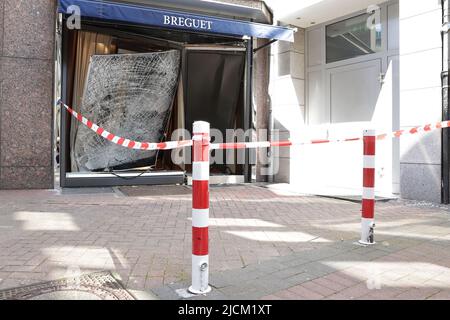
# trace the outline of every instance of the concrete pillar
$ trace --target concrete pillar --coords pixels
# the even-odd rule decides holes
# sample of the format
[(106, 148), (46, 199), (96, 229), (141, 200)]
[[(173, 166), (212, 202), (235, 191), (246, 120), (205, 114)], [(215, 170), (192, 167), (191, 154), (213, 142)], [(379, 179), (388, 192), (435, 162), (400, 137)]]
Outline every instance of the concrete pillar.
[[(400, 0), (399, 20), (400, 38), (400, 124), (402, 129), (406, 129), (416, 126), (440, 121), (442, 109), (441, 98), (441, 65), (442, 61), (441, 24), (442, 15), (439, 1), (405, 0)], [(437, 131), (421, 136), (414, 135), (402, 137), (400, 143), (400, 190), (402, 198), (427, 201), (438, 203), (441, 201), (441, 131)]]
[[(268, 46), (258, 51), (257, 51), (254, 57), (254, 77), (253, 81), (254, 89), (254, 107), (256, 110), (256, 128), (258, 141), (267, 141), (269, 138), (266, 133), (268, 132), (269, 120), (269, 109), (270, 99), (268, 91), (269, 90), (270, 46)], [(268, 177), (267, 175), (268, 155), (267, 157), (268, 150), (265, 148), (256, 149), (257, 156), (256, 177), (256, 182), (267, 182)], [(261, 47), (268, 43), (268, 40), (264, 39), (258, 39), (256, 42), (257, 47)]]

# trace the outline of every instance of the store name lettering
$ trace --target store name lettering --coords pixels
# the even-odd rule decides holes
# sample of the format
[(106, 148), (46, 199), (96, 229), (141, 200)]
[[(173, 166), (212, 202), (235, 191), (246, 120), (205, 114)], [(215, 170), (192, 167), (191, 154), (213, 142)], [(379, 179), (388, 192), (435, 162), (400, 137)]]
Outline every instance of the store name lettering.
[(188, 18), (172, 16), (164, 15), (164, 25), (176, 26), (183, 27), (193, 28), (196, 29), (211, 30), (213, 22), (211, 21), (204, 20), (200, 19)]

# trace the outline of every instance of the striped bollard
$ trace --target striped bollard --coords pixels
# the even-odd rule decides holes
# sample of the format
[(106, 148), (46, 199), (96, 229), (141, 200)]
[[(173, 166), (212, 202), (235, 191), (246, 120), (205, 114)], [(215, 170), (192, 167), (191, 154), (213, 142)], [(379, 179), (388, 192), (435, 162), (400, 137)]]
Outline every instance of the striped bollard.
[(210, 124), (206, 122), (195, 122), (193, 125), (193, 143), (192, 190), (192, 202), (193, 206), (192, 211), (192, 285), (188, 290), (194, 294), (205, 294), (211, 291), (209, 284), (209, 254), (208, 241), (209, 213), (209, 176), (210, 128)]
[(364, 158), (363, 181), (362, 213), (361, 232), (361, 240), (358, 242), (363, 245), (371, 245), (375, 244), (374, 239), (374, 231), (375, 225), (374, 220), (375, 198), (375, 161), (376, 139), (376, 134), (375, 130), (365, 130), (363, 142), (364, 144)]

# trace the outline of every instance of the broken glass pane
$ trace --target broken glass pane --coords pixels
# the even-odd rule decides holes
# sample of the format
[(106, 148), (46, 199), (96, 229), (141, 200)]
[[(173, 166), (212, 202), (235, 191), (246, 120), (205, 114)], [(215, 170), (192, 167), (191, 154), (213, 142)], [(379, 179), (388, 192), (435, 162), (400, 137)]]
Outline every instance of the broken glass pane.
[[(172, 50), (164, 52), (137, 54), (109, 55), (98, 55), (91, 58), (86, 86), (80, 109), (81, 114), (100, 126), (116, 135), (137, 141), (158, 142), (162, 140), (169, 118), (175, 92), (177, 87), (180, 63), (180, 51)], [(72, 157), (79, 171), (95, 171), (114, 168), (119, 169), (132, 168), (141, 164), (152, 165), (156, 160), (156, 151), (148, 151), (132, 150), (116, 145), (97, 135), (85, 126), (79, 126), (76, 133)]]

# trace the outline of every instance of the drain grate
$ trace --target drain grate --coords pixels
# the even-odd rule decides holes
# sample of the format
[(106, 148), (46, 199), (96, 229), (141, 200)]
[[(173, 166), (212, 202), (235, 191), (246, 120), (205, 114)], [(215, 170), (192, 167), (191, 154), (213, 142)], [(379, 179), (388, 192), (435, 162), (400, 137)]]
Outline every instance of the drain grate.
[(83, 275), (79, 277), (69, 278), (35, 284), (27, 286), (9, 289), (0, 291), (0, 300), (136, 300), (110, 272), (98, 272), (91, 274)]

